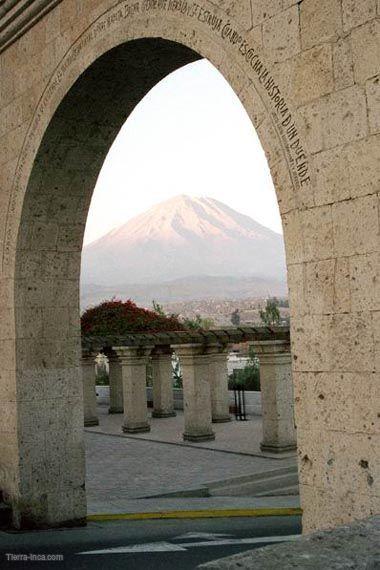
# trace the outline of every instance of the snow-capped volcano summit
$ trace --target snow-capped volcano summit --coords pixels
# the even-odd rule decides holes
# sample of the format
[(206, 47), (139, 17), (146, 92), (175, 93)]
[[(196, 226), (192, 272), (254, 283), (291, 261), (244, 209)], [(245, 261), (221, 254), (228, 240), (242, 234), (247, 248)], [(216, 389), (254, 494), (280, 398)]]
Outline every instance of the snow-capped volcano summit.
[(85, 247), (82, 258), (82, 282), (102, 285), (136, 283), (155, 283), (193, 276), (253, 276), (264, 278), (285, 279), (285, 260), (282, 236), (261, 225), (249, 217), (239, 213), (221, 202), (207, 197), (194, 198), (184, 195), (180, 195), (153, 207)]

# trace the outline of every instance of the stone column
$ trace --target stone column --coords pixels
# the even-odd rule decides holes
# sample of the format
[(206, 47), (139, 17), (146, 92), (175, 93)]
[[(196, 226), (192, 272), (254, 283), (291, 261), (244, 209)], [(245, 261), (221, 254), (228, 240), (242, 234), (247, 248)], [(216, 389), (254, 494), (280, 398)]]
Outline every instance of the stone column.
[(260, 362), (260, 376), (262, 403), (263, 427), (263, 440), (261, 444), (262, 451), (268, 451), (274, 453), (279, 453), (296, 449), (296, 432), (294, 420), (294, 409), (290, 345), (288, 341), (276, 340), (272, 341), (262, 341), (253, 343), (256, 352)]
[(110, 396), (110, 401), (109, 414), (124, 413), (123, 400), (123, 389), (122, 370), (122, 366), (118, 356), (115, 354), (108, 354), (109, 366), (109, 374)]
[(82, 351), (81, 364), (82, 373), (83, 393), (84, 419), (84, 427), (99, 425), (99, 421), (97, 416), (96, 401), (96, 385), (95, 362), (95, 355), (88, 351)]
[(153, 346), (141, 348), (135, 347), (117, 347), (113, 349), (119, 357), (122, 369), (123, 394), (124, 410), (124, 419), (122, 429), (125, 433), (150, 432), (150, 426), (148, 422), (147, 405), (146, 376), (146, 368), (150, 352)]
[(159, 418), (163, 418), (172, 417), (176, 415), (174, 408), (173, 381), (172, 356), (172, 349), (169, 347), (157, 347), (151, 355), (153, 382), (153, 408), (152, 417)]
[(211, 397), (212, 423), (221, 423), (230, 421), (229, 408), (228, 375), (227, 361), (228, 357), (228, 348), (220, 346), (211, 346), (207, 348), (207, 354), (209, 357), (209, 378)]
[(184, 414), (185, 426), (183, 437), (184, 441), (206, 441), (215, 439), (215, 435), (212, 429), (211, 403), (209, 377), (209, 358), (205, 351), (205, 347), (198, 344), (174, 345), (173, 348), (180, 359), (183, 379)]

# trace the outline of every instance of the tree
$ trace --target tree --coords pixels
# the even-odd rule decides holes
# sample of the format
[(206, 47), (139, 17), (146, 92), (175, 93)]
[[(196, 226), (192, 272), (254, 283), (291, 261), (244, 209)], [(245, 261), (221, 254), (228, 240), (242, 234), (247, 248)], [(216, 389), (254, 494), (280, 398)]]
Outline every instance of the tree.
[(162, 305), (161, 305), (153, 299), (152, 303), (153, 311), (159, 315), (165, 317), (166, 317), (166, 313), (165, 313), (163, 308)]
[(212, 319), (208, 318), (202, 318), (198, 313), (194, 319), (187, 318), (183, 319), (182, 323), (185, 328), (191, 330), (208, 330), (214, 326), (214, 322)]
[(239, 326), (241, 321), (241, 318), (240, 313), (238, 308), (234, 310), (231, 316), (231, 323), (235, 326)]
[(229, 377), (229, 385), (230, 389), (239, 388), (243, 388), (247, 390), (257, 391), (261, 391), (260, 384), (260, 380), (259, 361), (256, 355), (252, 346), (249, 349), (249, 359), (246, 365), (243, 369), (235, 369)]
[(273, 297), (274, 298), (268, 298), (266, 302), (266, 306), (264, 310), (260, 310), (260, 318), (264, 325), (269, 326), (279, 326), (281, 318), (279, 308), (279, 304), (277, 298)]

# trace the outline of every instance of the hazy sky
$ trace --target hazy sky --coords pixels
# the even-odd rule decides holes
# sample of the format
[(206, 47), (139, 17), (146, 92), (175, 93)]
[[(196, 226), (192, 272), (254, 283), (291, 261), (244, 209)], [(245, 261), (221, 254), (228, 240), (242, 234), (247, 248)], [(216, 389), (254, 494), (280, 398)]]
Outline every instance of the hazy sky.
[(265, 156), (254, 129), (240, 101), (220, 73), (205, 59), (181, 68), (157, 84), (139, 104), (124, 125), (110, 150), (99, 176), (92, 201), (86, 228), (85, 243), (89, 243), (157, 203), (180, 194), (195, 196), (208, 196), (219, 200), (278, 232), (282, 231), (278, 207), (272, 182)]

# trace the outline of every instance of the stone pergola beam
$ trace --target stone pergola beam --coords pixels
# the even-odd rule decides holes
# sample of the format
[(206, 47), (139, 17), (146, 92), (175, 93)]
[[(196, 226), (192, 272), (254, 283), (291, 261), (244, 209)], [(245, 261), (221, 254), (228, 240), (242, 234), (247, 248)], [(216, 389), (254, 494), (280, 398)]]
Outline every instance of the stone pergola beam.
[(147, 408), (146, 379), (147, 379), (146, 370), (148, 360), (152, 347), (151, 345), (144, 348), (128, 347), (114, 347), (113, 349), (120, 361), (122, 373), (124, 412), (124, 419), (122, 429), (125, 433), (138, 433), (150, 431), (150, 426), (148, 421)]
[(261, 444), (262, 451), (278, 453), (295, 450), (297, 446), (296, 439), (296, 432), (294, 420), (294, 410), (290, 342), (281, 340), (255, 342), (253, 345), (260, 362), (260, 378), (262, 401), (263, 431), (263, 440)]
[(84, 349), (88, 349), (100, 351), (110, 349), (114, 346), (125, 346), (136, 347), (172, 345), (189, 344), (200, 344), (204, 346), (217, 343), (220, 344), (231, 344), (245, 342), (249, 342), (279, 340), (289, 341), (290, 336), (289, 327), (277, 326), (279, 327), (270, 326), (272, 327), (228, 327), (221, 329), (213, 329), (206, 331), (169, 331), (154, 333), (131, 333), (127, 335), (109, 336), (100, 337), (87, 335), (82, 337), (82, 345)]

